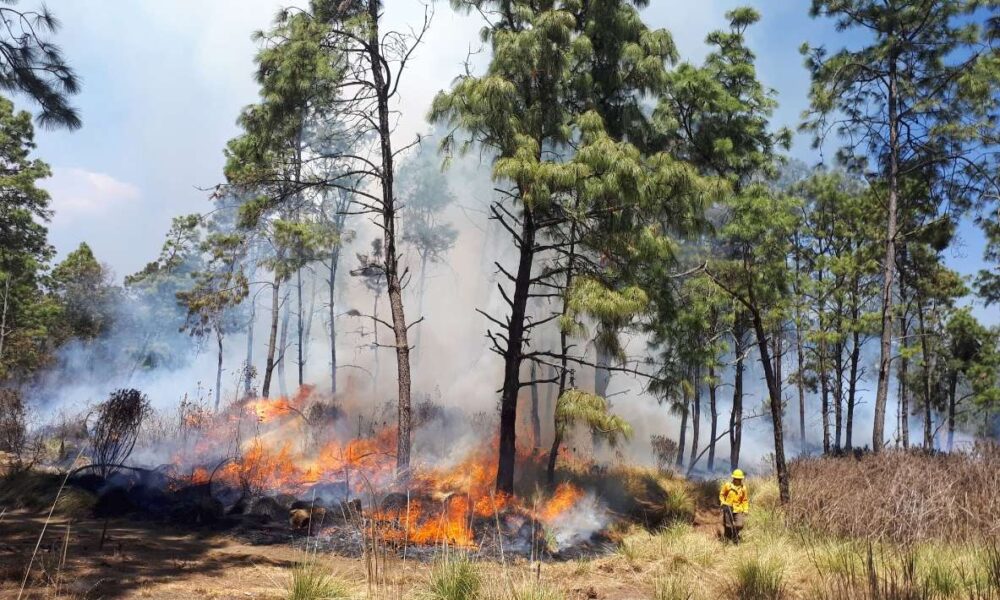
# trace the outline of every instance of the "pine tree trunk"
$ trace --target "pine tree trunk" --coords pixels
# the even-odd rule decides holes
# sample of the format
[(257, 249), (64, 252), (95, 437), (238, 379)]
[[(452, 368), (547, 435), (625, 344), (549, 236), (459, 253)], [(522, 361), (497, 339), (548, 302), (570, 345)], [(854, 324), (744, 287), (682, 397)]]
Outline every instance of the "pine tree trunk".
[[(569, 308), (569, 295), (568, 290), (572, 287), (576, 255), (576, 247), (575, 242), (577, 229), (574, 221), (570, 231), (570, 242), (567, 261), (563, 300), (561, 315), (567, 315)], [(557, 395), (557, 406), (567, 389), (569, 339), (565, 330), (560, 327), (560, 361), (559, 384)], [(558, 450), (563, 437), (563, 429), (566, 425), (559, 422), (557, 417), (554, 413), (553, 428), (555, 433), (553, 445), (549, 457), (548, 482), (550, 486), (554, 484), (555, 465), (558, 458)]]
[[(904, 353), (900, 360), (898, 371), (898, 376), (899, 404), (901, 440), (902, 444), (905, 449), (909, 449), (909, 401), (908, 376), (909, 360)], [(904, 314), (901, 318), (900, 324), (901, 332), (901, 339), (906, 340), (908, 336), (908, 317)]]
[(397, 361), (398, 404), (396, 473), (398, 478), (404, 480), (409, 477), (411, 441), (411, 393), (410, 348), (402, 294), (396, 239), (396, 210), (394, 192), (394, 154), (392, 146), (392, 132), (390, 98), (392, 91), (383, 69), (389, 69), (381, 52), (383, 42), (379, 30), (379, 18), (380, 0), (368, 0), (367, 5), (369, 19), (367, 44), (377, 110), (381, 160), (380, 184), (382, 189), (381, 226), (385, 235), (385, 273), (392, 319), (395, 350)]
[(290, 289), (285, 292), (282, 302), (283, 307), (281, 323), (280, 336), (278, 355), (276, 361), (277, 377), (281, 396), (288, 396), (288, 389), (286, 381), (286, 365), (285, 354), (288, 347), (288, 331), (291, 318), (290, 295)]
[(215, 391), (215, 412), (218, 413), (220, 408), (221, 400), (222, 375), (223, 367), (223, 336), (221, 328), (216, 324), (215, 330), (217, 343), (217, 367)]
[(330, 361), (330, 370), (331, 392), (335, 396), (338, 392), (338, 383), (337, 370), (338, 366), (337, 355), (336, 299), (335, 295), (339, 256), (339, 250), (334, 250), (330, 260), (328, 285), (329, 327)]
[(555, 479), (555, 472), (559, 450), (563, 439), (563, 434), (560, 427), (557, 425), (554, 433), (553, 442), (548, 456), (546, 476), (547, 481), (550, 486), (554, 485)]
[(828, 380), (825, 368), (825, 343), (821, 341), (819, 350), (820, 354), (820, 359), (819, 363), (820, 371), (821, 405), (823, 436), (823, 450), (824, 454), (830, 454), (831, 450), (830, 421), (830, 412), (829, 389)]
[(252, 390), (252, 379), (250, 375), (252, 371), (253, 361), (253, 356), (254, 334), (256, 315), (256, 301), (255, 297), (251, 295), (250, 300), (250, 313), (247, 326), (246, 343), (246, 353), (244, 373), (244, 393), (245, 397), (250, 397)]
[[(909, 395), (908, 374), (909, 360), (905, 352), (900, 358), (898, 370), (898, 385), (900, 421), (899, 426), (904, 449), (910, 448), (909, 431)], [(900, 321), (900, 338), (903, 345), (908, 344), (909, 324), (909, 306), (907, 296), (907, 287), (903, 275), (906, 269), (901, 269), (899, 287), (901, 303), (903, 310)], [(907, 247), (904, 241), (900, 247), (900, 262), (905, 266), (907, 258)]]
[(595, 395), (605, 398), (607, 397), (611, 376), (611, 371), (607, 368), (611, 363), (611, 357), (602, 344), (595, 344), (595, 363), (596, 367), (594, 373), (595, 380), (594, 385)]
[(950, 452), (954, 449), (954, 440), (956, 428), (957, 398), (957, 386), (959, 373), (957, 369), (951, 369), (949, 381), (948, 427), (947, 442), (947, 451)]
[(695, 365), (692, 370), (693, 401), (692, 422), (692, 444), (689, 462), (689, 468), (694, 469), (700, 441), (701, 387), (700, 383), (700, 365)]
[(740, 464), (740, 457), (742, 434), (743, 406), (743, 395), (744, 355), (745, 349), (743, 344), (744, 332), (742, 326), (737, 325), (734, 334), (734, 352), (736, 356), (734, 371), (734, 387), (729, 431), (730, 441), (730, 458), (731, 468), (736, 469)]
[(520, 370), (522, 359), (525, 330), (525, 319), (534, 259), (535, 239), (536, 232), (533, 211), (526, 206), (522, 218), (518, 252), (519, 257), (510, 304), (511, 308), (506, 346), (503, 350), (504, 362), (504, 378), (501, 396), (499, 452), (496, 488), (498, 492), (513, 494), (516, 453), (516, 427), (518, 394), (520, 389)]
[[(424, 316), (424, 304), (426, 285), (428, 257), (426, 253), (421, 256), (420, 276), (418, 289), (417, 310), (417, 317), (420, 318)], [(417, 326), (414, 344), (415, 353), (414, 360), (418, 365), (423, 354), (421, 341), (422, 337), (423, 324)]]
[(539, 401), (539, 395), (537, 379), (537, 363), (531, 362), (531, 383), (530, 387), (531, 399), (531, 419), (533, 439), (533, 444), (536, 449), (541, 448), (541, 425)]
[[(780, 391), (780, 384), (777, 379), (777, 375), (772, 367), (765, 329), (759, 312), (754, 311), (751, 313), (757, 338), (757, 343), (768, 389), (774, 437), (775, 468), (779, 486), (779, 494), (782, 504), (787, 504), (790, 500), (790, 485), (784, 450), (782, 414)], [(756, 306), (751, 288), (750, 306)]]
[(277, 343), (280, 312), (280, 282), (276, 275), (272, 284), (272, 296), (271, 319), (270, 330), (267, 353), (262, 385), (261, 395), (264, 399), (269, 397), (271, 384), (275, 363), (275, 354)]
[(717, 395), (718, 386), (716, 380), (715, 365), (710, 363), (708, 373), (710, 381), (709, 386), (709, 400), (711, 421), (710, 424), (710, 436), (708, 460), (708, 471), (713, 473), (715, 466), (715, 457), (717, 441), (718, 416)]
[(923, 303), (918, 294), (917, 301), (918, 327), (921, 341), (922, 363), (921, 369), (923, 390), (923, 401), (925, 414), (924, 425), (924, 447), (928, 450), (933, 449), (932, 395), (931, 374), (933, 369), (932, 358), (929, 347), (928, 334), (925, 324)]
[(852, 334), (852, 349), (850, 357), (850, 367), (848, 396), (846, 409), (847, 409), (845, 440), (845, 446), (847, 450), (853, 450), (853, 435), (854, 413), (856, 402), (860, 356), (860, 335), (858, 331), (858, 324), (856, 319), (853, 333)]
[[(844, 363), (843, 358), (844, 344), (839, 341), (834, 345), (834, 369), (835, 383), (833, 387), (833, 397), (835, 404), (835, 437), (834, 446), (835, 450), (839, 452), (842, 448), (843, 432), (843, 403), (844, 405), (843, 382)], [(842, 323), (838, 318), (837, 328), (838, 332), (841, 331)]]
[(796, 379), (796, 384), (798, 395), (799, 421), (799, 428), (801, 452), (805, 454), (807, 450), (807, 443), (805, 429), (805, 388), (803, 380), (805, 368), (804, 361), (804, 349), (803, 338), (801, 328), (801, 323), (797, 323), (796, 328), (796, 367), (798, 371)]
[(304, 351), (304, 313), (302, 270), (300, 267), (297, 271), (296, 293), (297, 303), (297, 317), (296, 321), (297, 329), (297, 374), (298, 386), (301, 387), (304, 383), (304, 368), (305, 362)]
[[(821, 412), (823, 453), (828, 455), (831, 451), (830, 422), (830, 407), (829, 380), (826, 361), (828, 356), (826, 338), (827, 329), (825, 303), (821, 298), (818, 308), (818, 325), (821, 336), (818, 346), (818, 364), (819, 370), (818, 374), (821, 391)], [(816, 275), (821, 288), (824, 280), (824, 273), (821, 268)]]
[(893, 291), (894, 286), (896, 253), (899, 153), (899, 139), (897, 73), (897, 57), (894, 55), (889, 58), (888, 88), (888, 121), (889, 135), (887, 219), (883, 280), (880, 351), (878, 379), (874, 411), (873, 430), (873, 450), (877, 453), (884, 447), (884, 427), (892, 353)]
[(682, 395), (681, 418), (678, 440), (678, 451), (676, 459), (676, 466), (681, 468), (684, 464), (684, 455), (686, 451), (686, 436), (687, 424), (690, 408), (690, 399), (686, 385), (682, 386)]

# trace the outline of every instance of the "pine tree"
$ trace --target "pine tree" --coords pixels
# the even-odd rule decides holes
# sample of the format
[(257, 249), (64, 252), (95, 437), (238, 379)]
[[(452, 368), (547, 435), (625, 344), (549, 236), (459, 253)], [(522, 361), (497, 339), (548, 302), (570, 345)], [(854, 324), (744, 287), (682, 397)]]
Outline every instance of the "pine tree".
[[(596, 273), (601, 269), (587, 269), (587, 263), (599, 263), (582, 248), (611, 247), (604, 224), (614, 218), (630, 219), (644, 203), (651, 220), (637, 226), (614, 228), (617, 233), (628, 229), (637, 246), (666, 248), (660, 232), (670, 208), (700, 194), (698, 175), (666, 155), (645, 156), (636, 146), (615, 138), (605, 124), (622, 125), (600, 113), (588, 73), (597, 68), (598, 57), (627, 61), (635, 78), (623, 80), (615, 92), (628, 105), (640, 91), (663, 85), (655, 80), (673, 48), (664, 32), (646, 32), (635, 8), (643, 2), (592, 2), (593, 13), (575, 1), (539, 7), (528, 1), (501, 2), (485, 0), (459, 3), (500, 16), (483, 30), (492, 48), (491, 62), (484, 76), (463, 75), (448, 93), (438, 94), (432, 112), (434, 118), (468, 134), (471, 140), (496, 154), (492, 175), (504, 185), (501, 200), (492, 204), (491, 214), (511, 236), (518, 253), (515, 269), (497, 265), (511, 289), (500, 288), (511, 313), (502, 319), (487, 315), (494, 350), (504, 358), (497, 490), (507, 493), (513, 492), (517, 401), (521, 386), (521, 367), (523, 360), (554, 360), (561, 389), (565, 390), (569, 364), (594, 364), (568, 352), (567, 294), (582, 271)], [(630, 18), (637, 41), (621, 54), (597, 52), (595, 42), (605, 25), (617, 27)], [(528, 348), (533, 331), (553, 320), (563, 320), (562, 343), (556, 352)], [(527, 305), (530, 297), (562, 298), (562, 308), (539, 320), (528, 319)], [(595, 279), (611, 293), (615, 288), (612, 277)], [(451, 151), (455, 136), (447, 136), (443, 149)], [(605, 88), (605, 103), (615, 104)], [(598, 19), (600, 14), (613, 14), (616, 18)]]
[[(990, 42), (994, 37), (996, 7), (972, 0), (921, 0), (914, 2), (883, 2), (879, 0), (812, 0), (811, 15), (832, 18), (839, 30), (859, 30), (872, 38), (870, 45), (828, 53), (825, 48), (802, 47), (812, 74), (811, 109), (804, 126), (815, 133), (818, 147), (832, 131), (845, 141), (838, 159), (884, 184), (873, 188), (885, 191), (878, 199), (885, 207), (886, 222), (883, 235), (880, 356), (873, 425), (873, 448), (878, 452), (885, 444), (885, 423), (892, 345), (899, 223), (910, 208), (901, 195), (904, 180), (917, 171), (935, 170), (940, 200), (946, 197), (958, 207), (983, 197), (995, 197), (996, 184), (988, 174), (995, 171), (989, 146), (993, 144), (991, 123), (997, 107), (995, 53)], [(980, 24), (977, 11), (987, 11), (986, 26)]]
[(48, 242), (46, 223), (51, 216), (49, 195), (36, 184), (51, 174), (46, 163), (31, 156), (34, 150), (34, 130), (29, 113), (16, 111), (10, 101), (0, 97), (0, 156), (6, 166), (0, 176), (0, 186), (5, 192), (0, 208), (0, 302), (0, 380), (25, 375), (50, 361), (48, 337), (58, 317), (59, 309), (54, 299), (46, 295), (43, 288), (47, 266), (54, 253)]

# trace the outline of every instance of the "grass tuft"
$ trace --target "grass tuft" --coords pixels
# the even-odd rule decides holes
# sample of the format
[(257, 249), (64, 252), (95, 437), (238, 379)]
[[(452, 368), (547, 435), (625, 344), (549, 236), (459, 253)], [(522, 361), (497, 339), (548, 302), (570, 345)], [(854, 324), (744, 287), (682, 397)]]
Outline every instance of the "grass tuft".
[(340, 580), (332, 576), (316, 563), (312, 562), (305, 562), (293, 568), (287, 592), (287, 600), (337, 600), (349, 598), (349, 591), (347, 585)]
[(739, 600), (780, 600), (784, 593), (784, 577), (781, 564), (776, 561), (770, 560), (766, 561), (755, 558), (748, 558), (738, 564), (735, 571), (735, 577), (730, 587), (730, 596)]
[(429, 600), (471, 600), (478, 597), (481, 585), (481, 576), (475, 565), (465, 557), (448, 557), (441, 560), (434, 565), (429, 576), (422, 598)]
[(695, 596), (687, 584), (673, 576), (660, 576), (654, 582), (654, 592), (653, 596), (654, 600), (691, 600)]

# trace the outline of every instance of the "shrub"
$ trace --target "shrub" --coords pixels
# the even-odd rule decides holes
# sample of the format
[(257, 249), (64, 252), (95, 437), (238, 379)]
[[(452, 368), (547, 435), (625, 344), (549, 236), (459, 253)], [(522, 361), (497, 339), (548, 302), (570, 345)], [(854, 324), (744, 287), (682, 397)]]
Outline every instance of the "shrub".
[(475, 565), (465, 557), (448, 557), (435, 564), (431, 571), (423, 596), (428, 600), (471, 600), (477, 597), (481, 584), (480, 575)]
[(288, 600), (336, 600), (349, 598), (349, 591), (346, 585), (340, 580), (331, 576), (318, 565), (312, 562), (305, 562), (293, 568), (287, 596)]
[(0, 388), (0, 452), (4, 452), (19, 456), (24, 448), (26, 441), (26, 412), (22, 396), (17, 390), (6, 388)]
[(656, 459), (657, 467), (660, 471), (668, 470), (675, 460), (679, 449), (677, 442), (663, 435), (654, 434), (650, 436), (650, 443), (652, 448), (653, 454)]
[(918, 451), (890, 451), (853, 458), (810, 458), (795, 460), (790, 464), (791, 486), (791, 502), (786, 509), (791, 523), (839, 536), (906, 543), (935, 539), (955, 541), (975, 541), (1000, 537), (1000, 496), (995, 493), (995, 465), (1000, 463), (1000, 444), (985, 442), (966, 453), (938, 454), (933, 455)]
[(775, 561), (764, 561), (757, 559), (748, 559), (739, 563), (736, 568), (735, 577), (730, 587), (731, 596), (739, 600), (780, 600), (783, 596), (784, 590), (782, 566)]
[(98, 406), (96, 422), (91, 433), (92, 458), (98, 472), (102, 477), (107, 477), (116, 471), (129, 457), (135, 445), (142, 423), (151, 411), (147, 397), (136, 389), (121, 389), (112, 392), (107, 401)]

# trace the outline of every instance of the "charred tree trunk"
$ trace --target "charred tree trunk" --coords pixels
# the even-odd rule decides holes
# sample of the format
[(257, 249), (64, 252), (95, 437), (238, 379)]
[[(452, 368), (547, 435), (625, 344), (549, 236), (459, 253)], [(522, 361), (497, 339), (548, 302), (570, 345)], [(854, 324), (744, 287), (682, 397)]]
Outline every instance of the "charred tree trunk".
[(267, 353), (262, 385), (261, 395), (264, 399), (269, 397), (272, 378), (275, 365), (275, 357), (278, 338), (278, 332), (280, 313), (280, 281), (276, 275), (272, 284), (272, 296), (271, 319), (270, 329)]
[(536, 230), (533, 212), (529, 207), (525, 207), (517, 244), (519, 254), (517, 271), (514, 280), (514, 291), (509, 303), (511, 308), (506, 345), (503, 349), (504, 365), (504, 378), (501, 396), (499, 452), (496, 486), (497, 491), (509, 494), (513, 494), (516, 451), (516, 427), (518, 394), (520, 389), (520, 369), (523, 356), (523, 346), (525, 334), (525, 317), (532, 276), (531, 272), (534, 260)]
[(715, 365), (710, 363), (708, 367), (709, 383), (708, 392), (709, 390), (710, 424), (710, 437), (708, 459), (708, 468), (709, 472), (713, 472), (715, 467), (715, 457), (717, 441), (718, 416), (717, 395), (718, 385), (716, 379)]

